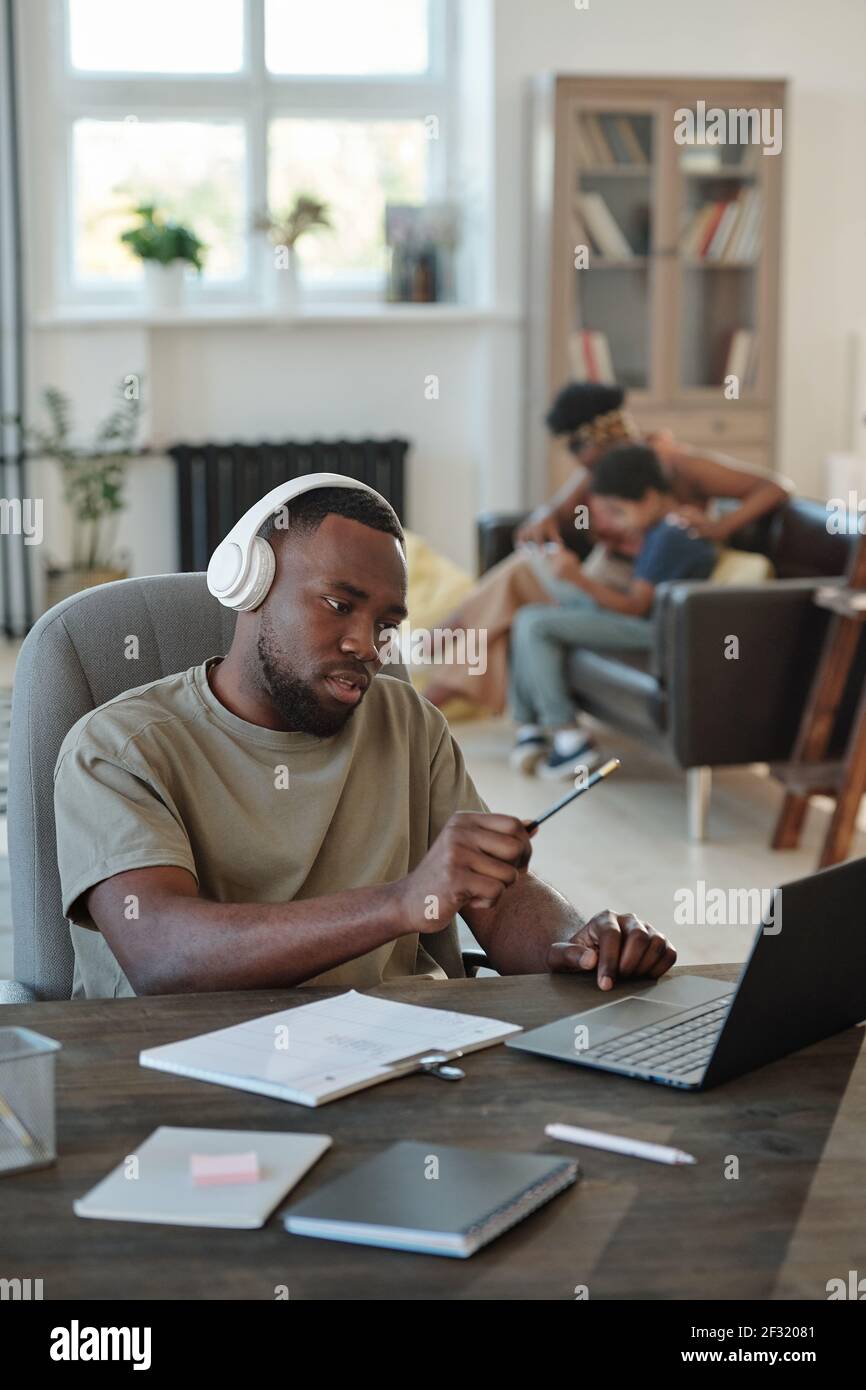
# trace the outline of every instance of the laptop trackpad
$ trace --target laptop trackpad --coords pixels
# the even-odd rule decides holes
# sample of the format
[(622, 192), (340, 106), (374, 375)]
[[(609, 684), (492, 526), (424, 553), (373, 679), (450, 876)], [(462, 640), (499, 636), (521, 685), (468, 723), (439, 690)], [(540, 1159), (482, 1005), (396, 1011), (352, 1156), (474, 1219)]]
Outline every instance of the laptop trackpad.
[(645, 1028), (670, 1019), (683, 1010), (682, 1006), (671, 1007), (638, 997), (631, 997), (574, 1017), (569, 1021), (572, 1027), (585, 1026), (588, 1032), (584, 1047), (591, 1049), (620, 1034)]

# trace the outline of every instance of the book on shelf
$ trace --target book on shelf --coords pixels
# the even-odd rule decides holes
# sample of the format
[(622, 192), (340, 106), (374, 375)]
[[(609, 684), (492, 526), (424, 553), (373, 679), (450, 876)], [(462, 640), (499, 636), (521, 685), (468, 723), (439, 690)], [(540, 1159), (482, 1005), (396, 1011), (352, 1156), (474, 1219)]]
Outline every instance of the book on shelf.
[(594, 192), (578, 194), (577, 205), (579, 213), (599, 254), (610, 259), (626, 260), (635, 257), (632, 248), (601, 195)]
[(586, 132), (594, 157), (594, 162), (600, 165), (610, 165), (616, 163), (613, 151), (609, 144), (599, 118), (597, 115), (586, 116)]
[(702, 259), (706, 258), (720, 226), (725, 215), (726, 205), (725, 201), (718, 201), (712, 205), (709, 217), (698, 250), (698, 256)]
[(761, 195), (757, 189), (740, 189), (735, 198), (707, 201), (694, 211), (681, 238), (680, 248), (682, 253), (689, 258), (727, 264), (734, 262), (752, 262), (756, 260), (760, 250), (762, 210)]
[(760, 194), (757, 190), (747, 190), (742, 197), (741, 212), (726, 252), (726, 259), (749, 261), (756, 260), (760, 252), (763, 206)]
[(735, 199), (723, 204), (721, 214), (704, 252), (705, 259), (720, 261), (730, 238), (739, 214), (739, 208)]
[(633, 163), (629, 148), (615, 117), (608, 115), (601, 115), (599, 120), (606, 142), (612, 153), (614, 163), (626, 165)]
[(732, 331), (729, 336), (726, 350), (723, 377), (737, 376), (741, 388), (749, 388), (754, 385), (757, 372), (758, 358), (758, 338), (753, 329), (741, 328)]
[(599, 150), (588, 115), (579, 115), (575, 124), (575, 147), (578, 158), (582, 166), (589, 166), (605, 162), (602, 156), (604, 152)]
[(626, 116), (603, 113), (584, 113), (578, 115), (575, 131), (576, 149), (581, 163), (585, 165), (616, 166), (641, 166), (648, 167), (649, 161), (639, 139), (632, 119)]
[(608, 384), (617, 384), (607, 335), (602, 332), (590, 330), (577, 330), (571, 334), (569, 345), (569, 355), (571, 371), (574, 379), (578, 381)]
[(618, 116), (613, 118), (627, 149), (628, 162), (637, 165), (648, 166), (649, 160), (637, 136), (633, 123), (628, 117)]

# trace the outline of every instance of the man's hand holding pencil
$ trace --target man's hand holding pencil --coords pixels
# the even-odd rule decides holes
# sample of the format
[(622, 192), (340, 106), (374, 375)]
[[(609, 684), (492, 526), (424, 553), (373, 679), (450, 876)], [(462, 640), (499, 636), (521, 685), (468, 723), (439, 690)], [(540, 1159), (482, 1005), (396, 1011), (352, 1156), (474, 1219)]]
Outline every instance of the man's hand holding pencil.
[[(455, 913), (462, 913), (490, 955), (504, 934), (509, 942), (497, 967), (508, 973), (526, 973), (526, 951), (513, 946), (531, 933), (539, 942), (528, 969), (561, 973), (596, 974), (600, 989), (610, 990), (618, 978), (644, 977), (658, 979), (676, 962), (676, 952), (665, 937), (633, 914), (617, 914), (607, 908), (584, 923), (558, 894), (547, 925), (538, 919), (540, 893), (548, 900), (552, 892), (526, 872), (532, 853), (532, 838), (544, 822), (620, 767), (615, 758), (534, 820), (522, 821), (510, 815), (461, 811), (451, 817), (418, 867), (393, 887), (399, 898), (398, 911), (407, 928), (421, 933), (438, 932)], [(539, 938), (539, 927), (548, 931), (546, 943)], [(559, 920), (560, 939), (551, 941)]]

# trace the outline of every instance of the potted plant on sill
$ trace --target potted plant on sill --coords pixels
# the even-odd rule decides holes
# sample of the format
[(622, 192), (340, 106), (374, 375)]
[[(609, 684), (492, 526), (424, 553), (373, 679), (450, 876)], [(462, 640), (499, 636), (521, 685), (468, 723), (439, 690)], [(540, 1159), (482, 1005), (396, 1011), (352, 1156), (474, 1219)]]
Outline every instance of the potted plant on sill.
[(57, 388), (45, 388), (43, 400), (49, 421), (49, 429), (27, 426), (19, 416), (6, 418), (19, 426), (22, 439), (33, 456), (54, 459), (61, 469), (64, 500), (72, 510), (71, 563), (62, 565), (48, 559), (45, 567), (45, 611), (69, 595), (99, 584), (128, 577), (128, 571), (115, 559), (115, 537), (118, 517), (125, 507), (124, 489), (127, 463), (134, 455), (141, 408), (137, 377), (129, 377), (119, 384), (117, 405), (97, 429), (92, 449), (76, 449), (69, 443), (71, 412), (69, 398)]
[(301, 237), (315, 230), (332, 230), (328, 204), (308, 194), (298, 194), (290, 208), (279, 214), (265, 213), (256, 218), (255, 228), (267, 234), (272, 252), (268, 266), (268, 297), (284, 312), (290, 314), (296, 311), (299, 303), (299, 282), (297, 244)]
[(186, 266), (191, 265), (200, 273), (203, 267), (205, 245), (190, 228), (167, 217), (152, 204), (142, 204), (133, 210), (140, 220), (138, 224), (121, 234), (120, 239), (143, 263), (145, 279), (145, 295), (149, 310), (154, 311), (178, 309), (183, 301)]

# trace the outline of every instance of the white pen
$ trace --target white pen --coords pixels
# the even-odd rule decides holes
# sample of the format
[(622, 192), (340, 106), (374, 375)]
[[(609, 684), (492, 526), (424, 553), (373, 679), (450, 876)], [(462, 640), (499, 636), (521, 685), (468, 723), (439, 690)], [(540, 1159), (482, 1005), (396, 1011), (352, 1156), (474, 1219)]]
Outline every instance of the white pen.
[(695, 1157), (681, 1150), (620, 1136), (616, 1136), (563, 1124), (550, 1124), (545, 1127), (545, 1134), (552, 1138), (571, 1143), (592, 1147), (658, 1162), (676, 1165), (697, 1163)]

